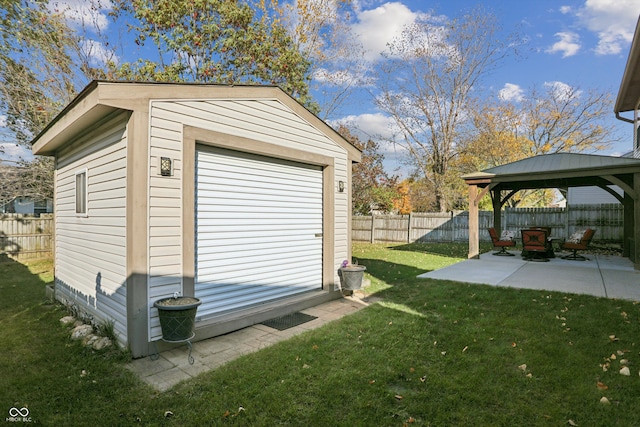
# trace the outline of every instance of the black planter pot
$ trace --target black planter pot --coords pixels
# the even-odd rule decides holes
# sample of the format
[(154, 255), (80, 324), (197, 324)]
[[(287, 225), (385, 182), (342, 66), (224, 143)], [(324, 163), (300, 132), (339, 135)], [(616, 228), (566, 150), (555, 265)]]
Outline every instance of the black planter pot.
[(195, 319), (197, 308), (201, 303), (200, 299), (193, 297), (180, 296), (178, 297), (171, 297), (162, 299), (154, 302), (154, 307), (158, 308), (159, 317), (164, 341), (175, 342), (181, 342), (189, 340), (194, 336)]

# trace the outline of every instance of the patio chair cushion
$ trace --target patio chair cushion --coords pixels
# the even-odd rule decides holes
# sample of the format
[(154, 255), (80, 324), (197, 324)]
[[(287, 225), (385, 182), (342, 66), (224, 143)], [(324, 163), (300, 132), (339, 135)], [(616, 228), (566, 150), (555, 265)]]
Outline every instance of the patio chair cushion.
[(579, 231), (575, 232), (571, 235), (569, 237), (566, 242), (566, 243), (570, 243), (575, 244), (579, 243), (582, 239), (586, 230), (581, 230), (583, 231)]
[(502, 231), (502, 232), (499, 240), (504, 241), (513, 241), (515, 237), (515, 232), (507, 230)]

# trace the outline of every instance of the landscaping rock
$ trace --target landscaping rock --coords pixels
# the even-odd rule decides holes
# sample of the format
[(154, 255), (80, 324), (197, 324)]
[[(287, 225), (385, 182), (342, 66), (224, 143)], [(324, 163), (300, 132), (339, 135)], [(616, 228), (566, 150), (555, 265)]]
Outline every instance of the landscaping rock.
[(101, 350), (112, 345), (112, 343), (110, 339), (106, 337), (101, 337), (103, 338), (99, 338), (94, 342), (93, 342), (92, 346), (94, 350)]
[(71, 337), (73, 339), (81, 339), (93, 333), (93, 327), (90, 325), (85, 325), (83, 324), (79, 326), (76, 326), (72, 332)]
[(76, 319), (72, 316), (66, 316), (62, 318), (61, 317), (60, 322), (64, 325), (68, 325), (74, 323)]
[(86, 346), (92, 346), (96, 341), (100, 339), (100, 337), (96, 335), (92, 334), (90, 334), (83, 339), (83, 344)]

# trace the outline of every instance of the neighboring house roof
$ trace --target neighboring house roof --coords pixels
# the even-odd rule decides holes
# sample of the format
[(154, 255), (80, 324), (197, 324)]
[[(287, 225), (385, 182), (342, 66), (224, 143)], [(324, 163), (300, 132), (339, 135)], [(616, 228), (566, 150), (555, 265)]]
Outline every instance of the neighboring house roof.
[(332, 128), (277, 86), (257, 85), (230, 85), (190, 83), (138, 82), (122, 82), (95, 80), (82, 90), (32, 141), (33, 154), (46, 155), (53, 155), (61, 146), (88, 129), (99, 120), (118, 110), (144, 113), (148, 114), (149, 102), (153, 100), (186, 99), (276, 99), (285, 105), (312, 125), (321, 130), (335, 142), (346, 150), (351, 160), (357, 162), (361, 161), (361, 151), (350, 143)]
[(637, 104), (640, 97), (640, 18), (636, 27), (627, 62), (614, 108), (614, 112), (617, 113), (635, 110)]

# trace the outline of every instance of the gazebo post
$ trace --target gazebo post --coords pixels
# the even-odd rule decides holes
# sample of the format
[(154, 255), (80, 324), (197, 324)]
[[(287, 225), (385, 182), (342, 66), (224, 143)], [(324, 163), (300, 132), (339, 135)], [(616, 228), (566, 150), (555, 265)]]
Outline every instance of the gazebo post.
[(469, 217), (468, 222), (469, 246), (468, 259), (479, 258), (479, 223), (478, 202), (477, 198), (478, 192), (478, 187), (474, 184), (469, 184)]
[(501, 211), (502, 203), (500, 198), (501, 194), (499, 190), (492, 189), (491, 191), (493, 210), (493, 226), (496, 230), (499, 236), (502, 231), (501, 218)]
[(630, 258), (633, 263), (636, 270), (640, 270), (640, 197), (639, 191), (640, 187), (640, 173), (634, 173), (633, 176), (634, 202), (633, 201), (634, 210), (633, 214), (634, 216), (634, 220), (632, 224), (633, 229), (631, 231), (631, 235), (633, 236), (632, 244)]
[(623, 213), (624, 217), (623, 222), (623, 257), (627, 257), (633, 261), (633, 255), (635, 251), (634, 242), (634, 234), (635, 208), (634, 210), (635, 202), (631, 196), (625, 191), (623, 205)]

